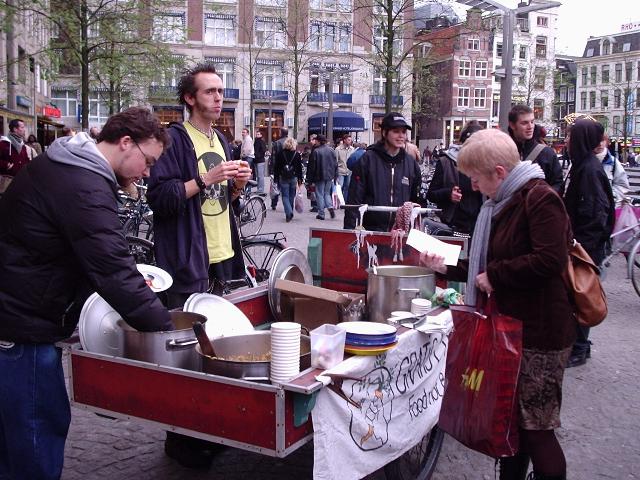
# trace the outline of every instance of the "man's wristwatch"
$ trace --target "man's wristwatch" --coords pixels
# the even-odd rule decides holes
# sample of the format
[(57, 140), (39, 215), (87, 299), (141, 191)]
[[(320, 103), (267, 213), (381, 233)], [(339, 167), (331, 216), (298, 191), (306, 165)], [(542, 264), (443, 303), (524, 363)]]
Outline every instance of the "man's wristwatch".
[(206, 189), (207, 187), (204, 181), (200, 175), (199, 175), (194, 178), (194, 179), (198, 187), (201, 191)]

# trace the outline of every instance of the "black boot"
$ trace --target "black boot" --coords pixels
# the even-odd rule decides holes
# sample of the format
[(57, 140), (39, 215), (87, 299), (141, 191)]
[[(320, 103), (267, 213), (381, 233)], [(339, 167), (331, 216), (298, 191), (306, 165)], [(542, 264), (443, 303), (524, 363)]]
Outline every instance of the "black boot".
[(529, 464), (529, 456), (523, 453), (518, 453), (517, 455), (510, 457), (504, 457), (499, 459), (500, 469), (500, 473), (499, 480), (525, 480), (527, 476), (527, 471)]

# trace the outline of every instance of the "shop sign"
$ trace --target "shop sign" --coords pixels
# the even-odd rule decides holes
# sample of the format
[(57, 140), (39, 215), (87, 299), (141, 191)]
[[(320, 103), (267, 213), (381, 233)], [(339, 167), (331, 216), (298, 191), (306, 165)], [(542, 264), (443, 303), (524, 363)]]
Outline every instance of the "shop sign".
[(637, 22), (632, 22), (626, 23), (621, 25), (621, 32), (627, 32), (632, 31), (638, 29), (640, 29), (640, 21), (635, 21)]
[(632, 140), (632, 146), (635, 147), (640, 147), (640, 137), (634, 137)]
[(28, 108), (31, 107), (32, 103), (31, 99), (28, 97), (17, 95), (16, 98), (16, 103), (19, 107), (20, 106)]
[(54, 118), (61, 118), (61, 113), (60, 109), (50, 105), (47, 105), (43, 106), (43, 115)]

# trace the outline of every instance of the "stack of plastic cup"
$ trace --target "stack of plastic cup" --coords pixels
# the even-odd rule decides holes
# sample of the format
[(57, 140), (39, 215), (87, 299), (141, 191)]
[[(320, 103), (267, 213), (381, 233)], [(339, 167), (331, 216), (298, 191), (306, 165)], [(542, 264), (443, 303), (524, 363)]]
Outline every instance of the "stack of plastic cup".
[(417, 317), (421, 317), (427, 314), (427, 313), (432, 307), (431, 301), (426, 299), (420, 298), (414, 298), (411, 302), (411, 312)]
[(273, 384), (284, 384), (300, 372), (300, 355), (301, 325), (294, 322), (276, 322), (271, 325), (271, 358), (270, 379)]

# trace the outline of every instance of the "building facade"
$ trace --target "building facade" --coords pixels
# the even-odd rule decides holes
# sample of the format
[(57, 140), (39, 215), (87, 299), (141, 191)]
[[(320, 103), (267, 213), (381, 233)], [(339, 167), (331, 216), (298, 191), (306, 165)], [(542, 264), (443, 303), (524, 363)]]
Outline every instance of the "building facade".
[(556, 73), (554, 77), (554, 110), (553, 121), (556, 126), (553, 132), (549, 132), (552, 136), (553, 140), (559, 144), (564, 142), (566, 135), (567, 125), (564, 119), (568, 115), (576, 112), (576, 88), (577, 76), (576, 57), (561, 55), (556, 55)]

